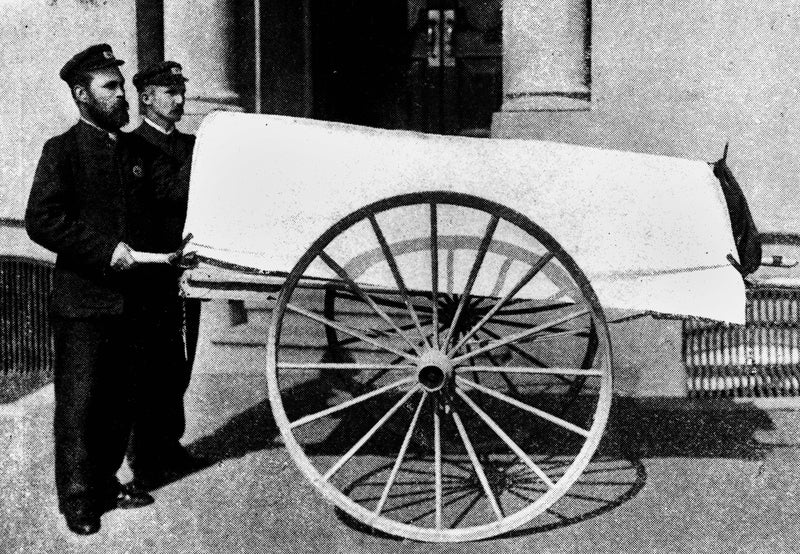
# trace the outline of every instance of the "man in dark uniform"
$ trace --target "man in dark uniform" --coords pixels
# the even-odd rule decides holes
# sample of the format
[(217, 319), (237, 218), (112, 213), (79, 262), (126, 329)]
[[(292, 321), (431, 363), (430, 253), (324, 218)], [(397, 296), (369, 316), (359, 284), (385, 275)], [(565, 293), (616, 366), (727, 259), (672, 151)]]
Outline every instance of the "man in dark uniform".
[[(183, 397), (188, 387), (198, 338), (200, 315), (200, 299), (184, 299), (183, 304), (185, 319), (185, 351), (183, 333), (167, 339), (169, 344), (162, 349), (175, 355), (149, 367), (154, 369), (150, 376), (155, 385), (144, 389), (145, 394), (136, 402), (132, 433), (128, 454), (129, 462), (137, 482), (145, 488), (151, 488), (173, 473), (179, 474), (203, 463), (192, 458), (179, 442), (185, 428)], [(181, 65), (172, 61), (165, 61), (145, 68), (133, 77), (132, 81), (137, 90), (143, 123), (132, 132), (141, 137), (170, 157), (177, 166), (182, 166), (190, 158), (195, 140), (194, 136), (180, 132), (175, 126), (183, 116), (186, 87)], [(163, 223), (164, 236), (170, 249), (175, 250), (180, 248), (186, 213), (186, 204), (174, 209), (160, 210), (157, 215)], [(176, 282), (180, 274), (175, 273)]]
[(184, 161), (189, 157), (195, 142), (195, 136), (183, 133), (175, 127), (183, 116), (187, 81), (182, 72), (182, 65), (173, 61), (166, 61), (148, 67), (136, 74), (132, 80), (139, 96), (140, 112), (143, 117), (143, 122), (134, 132), (158, 147), (174, 158)]
[(73, 533), (90, 534), (99, 531), (101, 514), (114, 507), (131, 508), (152, 503), (152, 496), (119, 483), (115, 475), (123, 460), (130, 432), (131, 384), (136, 382), (138, 368), (150, 355), (148, 341), (154, 313), (160, 308), (161, 273), (135, 263), (133, 251), (166, 251), (152, 216), (154, 208), (185, 205), (189, 180), (176, 181), (174, 165), (139, 137), (119, 132), (128, 121), (123, 78), (110, 46), (100, 43), (77, 54), (64, 65), (59, 76), (67, 82), (80, 113), (80, 121), (63, 134), (46, 141), (32, 184), (25, 220), (28, 233), (33, 240), (57, 254), (50, 316), (55, 335), (55, 474), (59, 508)]

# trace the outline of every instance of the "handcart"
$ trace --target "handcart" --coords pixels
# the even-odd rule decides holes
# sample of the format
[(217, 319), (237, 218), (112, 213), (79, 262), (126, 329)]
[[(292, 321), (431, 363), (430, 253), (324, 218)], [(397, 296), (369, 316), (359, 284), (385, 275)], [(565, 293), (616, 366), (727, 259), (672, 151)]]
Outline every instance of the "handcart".
[(523, 525), (552, 506), (581, 475), (597, 449), (607, 422), (612, 399), (612, 354), (606, 308), (615, 314), (666, 313), (744, 322), (744, 290), (741, 277), (725, 258), (735, 253), (721, 193), (706, 163), (540, 142), (441, 137), (274, 116), (217, 113), (202, 124), (195, 153), (186, 231), (195, 235), (186, 248), (200, 264), (184, 276), (185, 294), (201, 298), (210, 294), (197, 277), (219, 266), (242, 276), (235, 286), (261, 290), (272, 311), (265, 355), (269, 398), (277, 427), (296, 466), (322, 496), (355, 520), (385, 533), (423, 541), (454, 542), (497, 536)]

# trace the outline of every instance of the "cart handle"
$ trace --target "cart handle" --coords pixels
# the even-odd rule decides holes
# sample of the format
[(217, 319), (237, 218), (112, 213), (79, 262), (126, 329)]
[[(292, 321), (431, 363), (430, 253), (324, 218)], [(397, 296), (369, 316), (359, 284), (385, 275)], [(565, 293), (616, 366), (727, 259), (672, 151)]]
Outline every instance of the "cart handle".
[(185, 247), (194, 236), (189, 232), (183, 240), (180, 248), (174, 252), (170, 253), (162, 253), (144, 252), (131, 250), (131, 255), (136, 263), (141, 264), (168, 264), (183, 269), (190, 269), (198, 266), (198, 262), (196, 252), (184, 252)]

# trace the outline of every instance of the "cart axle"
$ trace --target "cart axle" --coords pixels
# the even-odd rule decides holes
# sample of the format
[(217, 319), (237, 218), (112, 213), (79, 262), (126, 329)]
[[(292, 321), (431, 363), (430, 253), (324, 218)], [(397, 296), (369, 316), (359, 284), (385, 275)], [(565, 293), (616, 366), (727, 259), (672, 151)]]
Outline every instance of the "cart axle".
[(417, 377), (420, 384), (427, 392), (436, 392), (442, 389), (448, 381), (452, 379), (454, 373), (451, 360), (445, 353), (437, 349), (432, 349), (423, 353), (420, 357), (418, 363)]

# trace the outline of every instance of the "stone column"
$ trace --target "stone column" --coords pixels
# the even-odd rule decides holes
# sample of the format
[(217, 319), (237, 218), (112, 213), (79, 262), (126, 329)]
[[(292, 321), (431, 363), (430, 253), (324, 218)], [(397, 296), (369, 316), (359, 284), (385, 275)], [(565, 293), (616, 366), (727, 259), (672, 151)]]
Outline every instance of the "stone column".
[(234, 54), (233, 50), (234, 16), (230, 0), (164, 0), (164, 51), (165, 59), (177, 61), (183, 65), (185, 74), (189, 80), (187, 84), (187, 97), (185, 115), (179, 127), (188, 132), (195, 132), (204, 116), (213, 110), (242, 111), (239, 94), (233, 89), (230, 74), (233, 70), (231, 64)]
[(589, 46), (589, 7), (591, 0), (553, 0), (546, 2), (532, 2), (528, 0), (503, 0), (503, 79), (504, 93), (503, 112), (588, 109), (590, 75), (588, 62)]

